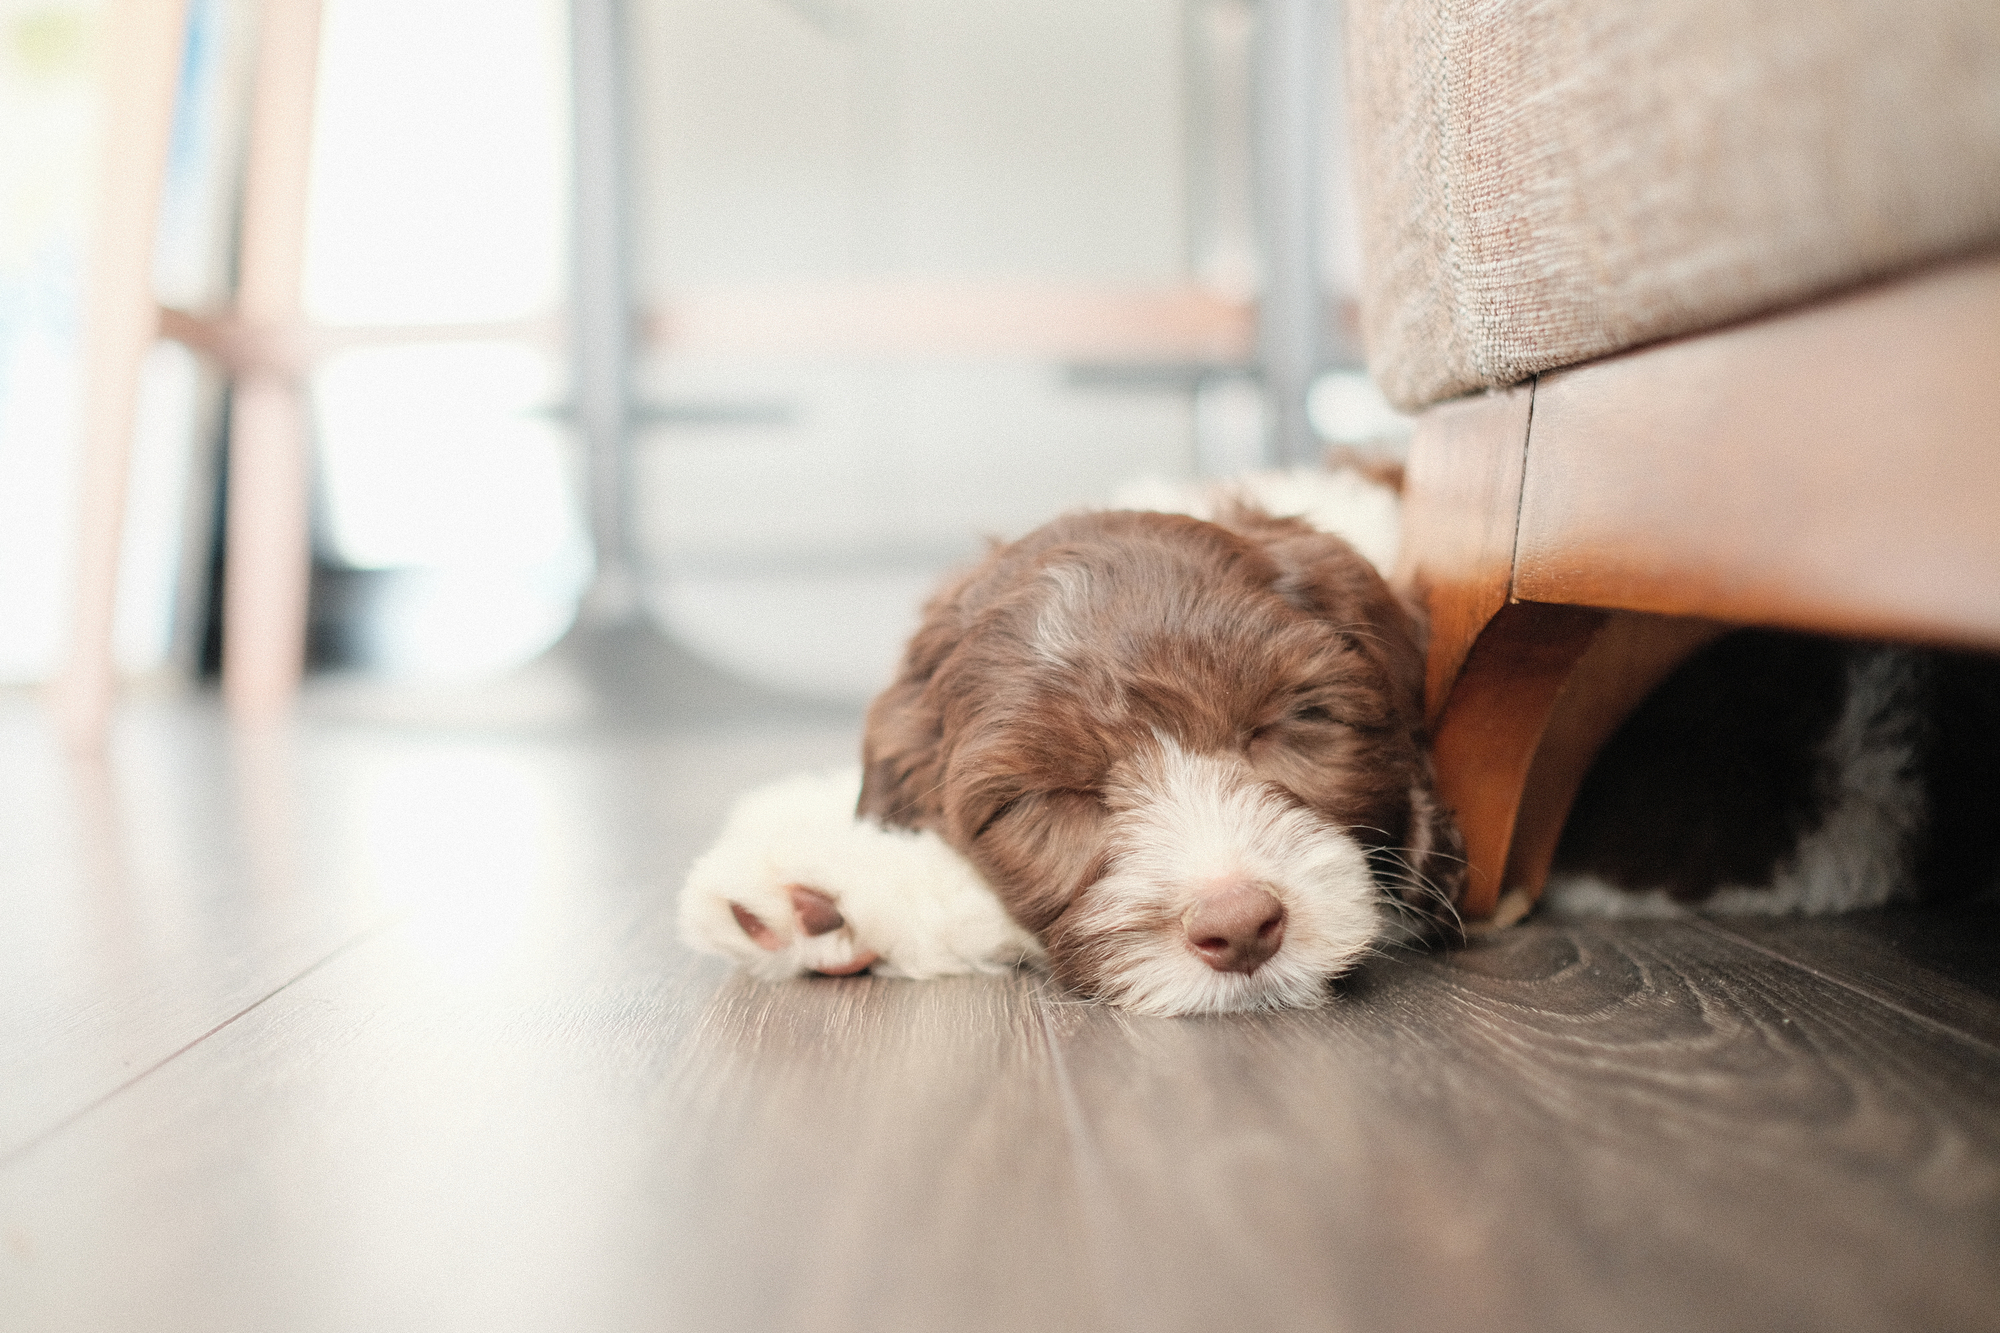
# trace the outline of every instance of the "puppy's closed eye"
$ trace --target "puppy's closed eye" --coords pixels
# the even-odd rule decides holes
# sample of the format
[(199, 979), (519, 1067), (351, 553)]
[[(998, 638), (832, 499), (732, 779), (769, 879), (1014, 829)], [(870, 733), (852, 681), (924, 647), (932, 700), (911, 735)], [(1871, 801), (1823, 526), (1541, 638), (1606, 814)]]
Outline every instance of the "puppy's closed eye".
[(1008, 801), (989, 817), (969, 848), (973, 861), (992, 879), (1013, 885), (1018, 895), (1010, 905), (1018, 919), (1031, 930), (1041, 930), (1067, 907), (1081, 887), (1103, 875), (1104, 828), (1112, 814), (1096, 791), (1065, 789), (1027, 793)]
[(1089, 788), (1064, 788), (1018, 795), (1006, 801), (990, 814), (974, 834), (975, 839), (985, 836), (1004, 820), (1023, 822), (1065, 814), (1101, 812), (1107, 808), (1101, 791)]
[(1332, 708), (1322, 704), (1293, 704), (1285, 711), (1259, 726), (1251, 733), (1251, 741), (1279, 740), (1288, 737), (1299, 739), (1310, 733), (1348, 725), (1345, 719)]
[(997, 806), (979, 826), (973, 834), (975, 840), (985, 837), (999, 821), (1015, 812), (1028, 797), (1018, 796)]

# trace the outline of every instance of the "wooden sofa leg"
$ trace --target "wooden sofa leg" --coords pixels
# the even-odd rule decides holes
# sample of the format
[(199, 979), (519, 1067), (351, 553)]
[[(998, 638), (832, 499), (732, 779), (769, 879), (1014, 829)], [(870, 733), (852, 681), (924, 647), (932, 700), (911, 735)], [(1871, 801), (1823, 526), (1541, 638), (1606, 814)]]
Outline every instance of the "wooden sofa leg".
[(1432, 742), (1440, 800), (1456, 814), (1465, 841), (1469, 875), (1459, 909), (1468, 922), (1492, 920), (1506, 887), (1505, 874), (1529, 774), (1555, 702), (1573, 670), (1605, 622), (1607, 613), (1591, 609), (1516, 602), (1503, 605), (1476, 639), (1436, 721)]
[(1553, 704), (1527, 775), (1505, 864), (1502, 892), (1518, 892), (1531, 903), (1541, 892), (1576, 794), (1600, 750), (1640, 703), (1688, 658), (1732, 628), (1719, 622), (1612, 611), (1574, 666)]
[(1456, 812), (1467, 844), (1468, 880), (1461, 910), (1467, 921), (1506, 923), (1526, 910), (1540, 894), (1574, 797), (1598, 751), (1643, 699), (1688, 657), (1728, 630), (1716, 622), (1514, 601), (1496, 613), (1471, 648), (1435, 729), (1434, 750), (1440, 798)]

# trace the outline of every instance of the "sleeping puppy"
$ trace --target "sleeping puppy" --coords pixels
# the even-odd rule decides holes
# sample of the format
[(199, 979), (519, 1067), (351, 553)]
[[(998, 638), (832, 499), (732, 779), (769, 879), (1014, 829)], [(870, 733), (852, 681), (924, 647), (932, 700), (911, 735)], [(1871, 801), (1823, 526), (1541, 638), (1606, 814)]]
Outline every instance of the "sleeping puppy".
[[(1296, 517), (1274, 517), (1245, 494), (1211, 494), (1200, 517), (1120, 510), (1069, 515), (994, 551), (931, 600), (894, 681), (868, 711), (858, 814), (838, 835), (855, 850), (837, 867), (816, 837), (817, 860), (774, 858), (758, 833), (810, 815), (804, 806), (743, 814), (691, 877), (683, 902), (684, 936), (768, 975), (858, 970), (927, 975), (1038, 955), (1071, 988), (1149, 1014), (1180, 1014), (1322, 1004), (1332, 979), (1382, 941), (1444, 929), (1463, 877), (1458, 831), (1436, 802), (1421, 726), (1423, 646), (1420, 622), (1355, 546)], [(920, 963), (879, 942), (891, 922), (910, 919), (882, 884), (934, 848), (954, 850), (996, 897), (1017, 934), (1005, 941), (970, 892), (932, 912), (965, 923), (965, 948), (919, 931), (933, 955)], [(1393, 540), (1394, 495), (1356, 476), (1310, 479), (1350, 514), (1384, 497)]]
[(1037, 937), (1057, 978), (1079, 991), (1146, 1013), (1188, 1013), (1318, 1004), (1328, 982), (1388, 934), (1393, 920), (1427, 930), (1447, 914), (1462, 875), (1457, 830), (1437, 805), (1421, 729), (1422, 635), (1417, 619), (1345, 540), (1240, 503), (1210, 521), (1161, 513), (1115, 512), (1070, 515), (998, 550), (932, 600), (894, 683), (869, 710), (859, 813), (893, 827), (933, 830), (981, 871), (1011, 915)]

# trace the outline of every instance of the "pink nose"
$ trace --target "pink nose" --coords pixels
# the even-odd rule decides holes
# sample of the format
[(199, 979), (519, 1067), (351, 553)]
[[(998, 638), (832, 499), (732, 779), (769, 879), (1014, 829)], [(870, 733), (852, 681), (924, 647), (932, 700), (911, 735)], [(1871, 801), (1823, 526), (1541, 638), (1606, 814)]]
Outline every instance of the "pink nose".
[(1190, 946), (1210, 967), (1223, 972), (1253, 973), (1277, 952), (1283, 941), (1286, 912), (1277, 897), (1258, 884), (1238, 881), (1203, 896), (1182, 918)]

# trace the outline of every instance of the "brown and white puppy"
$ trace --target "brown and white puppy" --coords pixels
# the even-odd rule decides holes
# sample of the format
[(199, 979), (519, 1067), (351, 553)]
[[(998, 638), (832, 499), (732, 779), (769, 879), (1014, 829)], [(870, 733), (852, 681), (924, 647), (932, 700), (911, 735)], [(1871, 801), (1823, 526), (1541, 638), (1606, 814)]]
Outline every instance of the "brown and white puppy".
[(1069, 515), (993, 552), (930, 601), (893, 684), (872, 704), (866, 725), (860, 815), (891, 827), (933, 831), (978, 868), (1013, 918), (1039, 938), (1055, 976), (1075, 989), (1145, 1013), (1178, 1014), (1320, 1004), (1329, 982), (1389, 935), (1430, 932), (1448, 919), (1463, 876), (1458, 833), (1436, 801), (1422, 731), (1423, 636), (1417, 619), (1345, 540), (1238, 503), (1221, 507), (1214, 522), (1167, 513), (1103, 512)]

